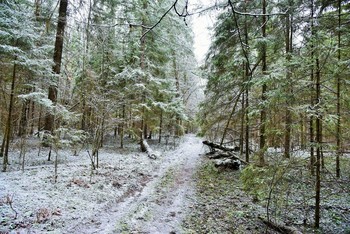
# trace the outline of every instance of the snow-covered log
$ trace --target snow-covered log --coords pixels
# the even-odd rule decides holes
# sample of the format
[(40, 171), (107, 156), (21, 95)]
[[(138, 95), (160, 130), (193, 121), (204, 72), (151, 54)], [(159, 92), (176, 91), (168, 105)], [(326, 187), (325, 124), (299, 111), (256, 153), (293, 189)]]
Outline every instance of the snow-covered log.
[(215, 167), (228, 168), (228, 169), (239, 170), (241, 164), (239, 160), (237, 160), (230, 158), (226, 158), (228, 159), (219, 159), (215, 160), (215, 164), (214, 162)]
[(221, 152), (216, 152), (211, 154), (208, 156), (210, 160), (211, 159), (218, 159), (227, 158), (232, 157), (230, 156), (232, 155), (227, 152), (223, 152), (219, 151)]
[(218, 149), (223, 151), (228, 152), (232, 151), (237, 152), (239, 151), (239, 147), (230, 148), (226, 147), (223, 146), (212, 142), (207, 141), (203, 141), (202, 143), (210, 147), (211, 151), (214, 151), (214, 149)]
[(141, 142), (141, 147), (143, 152), (146, 152), (149, 158), (153, 159), (157, 159), (158, 154), (156, 153), (158, 152), (153, 151), (145, 139), (144, 138)]
[(236, 150), (225, 147), (219, 145), (208, 141), (203, 141), (202, 143), (210, 147), (211, 148), (211, 152), (213, 152), (212, 148), (213, 149), (219, 149), (220, 151), (215, 152), (210, 155), (209, 158), (212, 159), (218, 159), (225, 158), (234, 160), (238, 160), (242, 164), (248, 165), (249, 164), (245, 161), (239, 158), (234, 151)]

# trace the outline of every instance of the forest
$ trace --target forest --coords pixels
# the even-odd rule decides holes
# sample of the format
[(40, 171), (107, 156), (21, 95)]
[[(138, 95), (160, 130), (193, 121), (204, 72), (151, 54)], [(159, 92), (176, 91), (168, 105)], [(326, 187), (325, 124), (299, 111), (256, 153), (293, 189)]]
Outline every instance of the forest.
[[(0, 233), (298, 233), (350, 233), (350, 2), (346, 0), (271, 0), (249, 1), (215, 0), (44, 0), (0, 0), (0, 167)], [(211, 28), (211, 44), (203, 61), (198, 61), (194, 51), (195, 35), (193, 29), (194, 22), (202, 20), (208, 14), (216, 18)]]

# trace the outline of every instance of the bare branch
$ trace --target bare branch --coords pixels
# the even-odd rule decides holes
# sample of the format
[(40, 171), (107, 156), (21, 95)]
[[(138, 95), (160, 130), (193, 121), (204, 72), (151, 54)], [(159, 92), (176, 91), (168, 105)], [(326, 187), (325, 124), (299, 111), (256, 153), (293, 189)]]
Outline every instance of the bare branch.
[(175, 13), (180, 17), (186, 19), (187, 16), (191, 16), (199, 14), (201, 14), (210, 10), (224, 8), (230, 6), (234, 14), (251, 16), (253, 17), (268, 16), (266, 17), (280, 15), (285, 15), (288, 10), (285, 12), (280, 12), (267, 14), (253, 13), (242, 12), (238, 11), (234, 8), (232, 3), (231, 0), (230, 0), (225, 4), (216, 4), (212, 6), (210, 6), (202, 10), (195, 12), (192, 13), (188, 12), (188, 0), (186, 0), (186, 3), (184, 8), (183, 8), (181, 14), (178, 10), (176, 6), (179, 0), (175, 0), (175, 1), (168, 9), (153, 26), (149, 27), (147, 27), (143, 26), (143, 27), (149, 29), (145, 32), (144, 32), (140, 39), (142, 41), (146, 34), (147, 34), (160, 24), (160, 23), (171, 10), (174, 9)]
[(148, 29), (152, 28), (148, 26), (142, 24), (132, 23), (126, 22), (128, 23), (123, 23), (107, 24), (91, 24), (91, 26), (102, 27), (109, 28), (119, 26), (129, 26), (130, 28), (133, 27), (140, 27)]
[(172, 6), (167, 10), (155, 24), (149, 28), (148, 29), (141, 37), (140, 40), (144, 40), (143, 39), (147, 33), (148, 33), (156, 27), (165, 17), (174, 7), (175, 9), (178, 0), (176, 0)]

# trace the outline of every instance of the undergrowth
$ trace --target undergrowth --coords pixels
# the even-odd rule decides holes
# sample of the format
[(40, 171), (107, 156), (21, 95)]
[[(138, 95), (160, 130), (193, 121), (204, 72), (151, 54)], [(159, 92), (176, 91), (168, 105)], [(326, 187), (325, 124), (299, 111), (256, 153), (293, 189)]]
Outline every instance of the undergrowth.
[(251, 200), (242, 190), (242, 184), (239, 178), (240, 171), (223, 171), (219, 170), (210, 162), (206, 162), (200, 167), (195, 176), (196, 180), (196, 196), (197, 198), (193, 208), (191, 208), (191, 214), (188, 215), (183, 224), (184, 233), (261, 233), (265, 226), (259, 221), (258, 216), (263, 211), (257, 206)]

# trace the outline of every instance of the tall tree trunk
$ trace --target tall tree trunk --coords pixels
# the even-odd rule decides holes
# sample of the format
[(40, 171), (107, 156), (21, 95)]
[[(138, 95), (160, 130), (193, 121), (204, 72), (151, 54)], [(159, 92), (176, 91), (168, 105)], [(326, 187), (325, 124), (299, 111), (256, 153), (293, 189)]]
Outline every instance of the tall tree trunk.
[[(145, 49), (146, 45), (146, 36), (148, 35), (146, 35), (141, 38), (140, 53), (140, 67), (143, 72), (145, 69), (145, 61), (146, 53)], [(140, 140), (140, 147), (141, 151), (144, 151), (144, 148), (142, 143), (144, 138), (144, 129), (146, 124), (145, 117), (145, 108), (143, 105), (141, 113), (141, 123), (139, 136)], [(146, 100), (146, 94), (144, 91), (142, 95), (141, 102), (143, 104), (145, 104)], [(143, 10), (146, 11), (148, 6), (147, 1), (145, 0), (143, 2)], [(142, 25), (146, 25), (146, 20), (144, 16), (142, 20)], [(142, 27), (141, 34), (142, 36), (146, 32), (144, 27)]]
[(286, 74), (287, 88), (287, 97), (285, 115), (285, 126), (284, 157), (286, 158), (290, 158), (291, 142), (291, 132), (292, 118), (292, 114), (290, 110), (292, 95), (293, 95), (292, 82), (290, 81), (291, 77), (291, 68), (289, 64), (291, 58), (292, 48), (292, 29), (291, 14), (288, 13), (286, 16), (286, 31), (285, 44), (287, 64)]
[[(54, 60), (53, 72), (55, 75), (59, 75), (61, 70), (62, 55), (64, 38), (64, 34), (67, 17), (67, 12), (68, 0), (60, 0), (59, 10), (59, 14), (57, 28), (55, 45), (54, 50), (54, 56), (53, 60)], [(52, 101), (54, 105), (55, 104), (57, 103), (57, 98), (58, 88), (57, 86), (58, 82), (54, 82), (54, 84), (50, 84), (48, 94), (48, 99)], [(55, 118), (53, 113), (48, 113), (45, 118), (45, 125), (44, 129), (48, 131), (53, 132), (54, 128), (54, 118)]]
[[(173, 64), (174, 74), (176, 89), (176, 97), (179, 98), (180, 96), (180, 84), (179, 77), (178, 66), (176, 60), (176, 55), (174, 50), (173, 53)], [(177, 114), (176, 115), (176, 124), (175, 135), (177, 136), (181, 135), (181, 129), (180, 131), (181, 125), (181, 120)]]
[[(241, 109), (241, 118), (240, 135), (240, 139), (239, 144), (240, 150), (240, 154), (242, 157), (244, 150), (244, 144), (245, 126), (245, 92), (242, 92)], [(243, 73), (243, 83), (245, 79), (245, 76)], [(243, 71), (244, 73), (244, 69), (245, 65), (243, 62)]]
[[(341, 106), (340, 101), (341, 86), (340, 71), (340, 67), (338, 67), (337, 82), (337, 116), (336, 137), (336, 147), (337, 151), (336, 158), (336, 177), (339, 178), (340, 176), (340, 157), (342, 153), (341, 144), (341, 117), (340, 110)], [(341, 43), (341, 29), (340, 31), (341, 25), (341, 0), (338, 0), (338, 51), (338, 66), (339, 66), (340, 66), (341, 58), (341, 49), (340, 51)]]
[[(314, 46), (313, 42), (314, 34), (314, 1), (312, 0), (311, 3), (311, 60), (312, 62), (311, 67), (310, 88), (311, 98), (311, 102), (310, 104), (312, 109), (314, 106), (314, 57)], [(314, 146), (314, 126), (313, 128), (314, 121), (313, 114), (311, 114), (310, 119), (309, 127), (310, 141), (310, 164), (311, 174), (314, 175), (315, 173), (314, 169), (315, 171), (314, 164), (315, 166)]]
[[(265, 165), (265, 160), (264, 156), (266, 149), (266, 120), (267, 118), (266, 107), (263, 105), (260, 114), (260, 126), (259, 147), (259, 163), (261, 166)], [(266, 0), (262, 0), (262, 8), (263, 12), (262, 21), (262, 36), (265, 40), (266, 38), (266, 26), (267, 22), (266, 11)], [(262, 71), (263, 75), (266, 75), (267, 71), (267, 47), (265, 43), (265, 41), (262, 47)], [(262, 91), (261, 100), (263, 104), (264, 105), (265, 105), (266, 98), (267, 86), (265, 82), (264, 82), (262, 86)]]
[[(320, 174), (321, 166), (321, 155), (322, 133), (322, 129), (321, 124), (322, 114), (320, 110), (320, 104), (322, 104), (317, 102), (317, 106), (316, 133), (316, 142), (317, 146), (316, 157), (316, 177), (315, 194), (316, 192), (315, 199), (315, 228), (319, 228), (320, 220), (320, 196), (321, 178)], [(320, 71), (319, 60), (317, 57), (316, 62), (316, 100), (320, 102), (321, 98), (321, 92)]]
[[(250, 77), (249, 70), (249, 57), (248, 50), (249, 46), (248, 29), (248, 17), (249, 16), (245, 15), (244, 20), (245, 20), (244, 29), (244, 39), (246, 47), (245, 54), (246, 52), (246, 56), (245, 69), (245, 80), (246, 84), (245, 95), (245, 156), (246, 162), (249, 162), (249, 133), (250, 129), (249, 122), (249, 92), (250, 84), (249, 86)], [(247, 12), (247, 7), (248, 1), (245, 1), (244, 7), (244, 11)]]
[[(249, 133), (250, 129), (249, 122), (249, 116), (248, 114), (249, 110), (248, 111), (249, 103), (249, 85), (247, 85), (245, 92), (245, 156), (246, 162), (249, 162), (249, 136), (250, 138)], [(246, 64), (246, 75), (248, 71), (248, 64)], [(248, 77), (247, 75), (247, 79), (249, 79)]]
[(10, 99), (8, 112), (8, 116), (6, 124), (6, 128), (5, 132), (4, 137), (5, 140), (3, 145), (4, 149), (5, 150), (0, 150), (4, 152), (3, 157), (3, 169), (4, 173), (7, 169), (7, 166), (9, 162), (8, 154), (10, 141), (12, 124), (12, 116), (14, 101), (15, 84), (16, 80), (16, 73), (17, 65), (16, 63), (17, 57), (15, 57), (14, 61), (12, 77), (11, 88)]
[[(87, 63), (87, 56), (89, 52), (90, 32), (91, 13), (92, 11), (92, 1), (90, 0), (89, 3), (87, 22), (85, 30), (85, 34), (86, 38), (84, 42), (85, 43), (84, 48), (84, 54), (83, 58), (82, 73), (84, 77), (86, 75)], [(84, 87), (81, 95), (82, 103), (82, 111), (81, 126), (81, 130), (87, 131), (87, 125), (86, 121), (87, 121), (88, 108), (86, 96), (85, 91)]]

